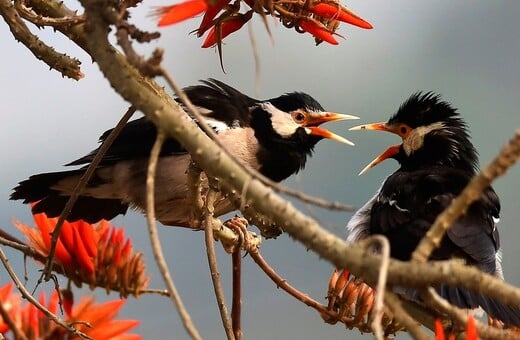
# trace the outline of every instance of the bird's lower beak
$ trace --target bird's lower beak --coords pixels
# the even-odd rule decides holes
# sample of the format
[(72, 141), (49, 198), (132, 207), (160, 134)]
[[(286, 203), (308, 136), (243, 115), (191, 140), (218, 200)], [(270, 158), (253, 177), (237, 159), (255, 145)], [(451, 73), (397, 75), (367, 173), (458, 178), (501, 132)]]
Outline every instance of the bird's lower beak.
[(358, 175), (361, 175), (365, 173), (369, 170), (385, 160), (389, 158), (391, 158), (399, 154), (400, 144), (396, 145), (391, 146), (381, 154), (377, 157), (364, 168), (362, 169)]
[[(385, 160), (386, 159), (391, 158), (399, 154), (400, 145), (395, 145), (390, 147), (371, 162), (358, 174), (361, 175), (365, 173), (369, 170)], [(394, 126), (389, 125), (385, 122), (380, 122), (378, 123), (366, 124), (353, 127), (349, 129), (350, 131), (357, 130), (369, 130), (384, 131), (392, 133), (399, 135)]]
[(333, 140), (352, 146), (354, 146), (354, 143), (345, 138), (331, 132), (325, 129), (315, 126), (311, 126), (309, 127), (305, 127), (306, 132), (310, 135), (318, 136), (321, 137)]
[(305, 128), (308, 134), (311, 135), (318, 136), (336, 141), (353, 146), (354, 146), (354, 143), (345, 138), (331, 132), (325, 129), (318, 127), (321, 124), (328, 122), (339, 121), (344, 120), (359, 119), (359, 117), (352, 115), (335, 113), (333, 112), (321, 112), (311, 115), (309, 115), (305, 124)]

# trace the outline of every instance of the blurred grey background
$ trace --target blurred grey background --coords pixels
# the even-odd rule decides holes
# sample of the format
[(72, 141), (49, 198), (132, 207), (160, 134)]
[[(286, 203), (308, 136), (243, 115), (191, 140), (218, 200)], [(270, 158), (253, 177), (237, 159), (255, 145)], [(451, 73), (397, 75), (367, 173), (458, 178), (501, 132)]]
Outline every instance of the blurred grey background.
[[(338, 32), (347, 38), (338, 46), (322, 45), (315, 47), (312, 37), (286, 29), (273, 20), (269, 20), (274, 40), (272, 44), (259, 18), (255, 18), (253, 27), (261, 62), (259, 97), (269, 98), (292, 90), (309, 92), (328, 110), (358, 115), (366, 122), (386, 120), (411, 93), (420, 90), (434, 90), (458, 107), (468, 124), (482, 164), (486, 165), (520, 125), (520, 2), (513, 0), (496, 2), (435, 0), (415, 1), (353, 0), (345, 4), (374, 25), (374, 30), (368, 31), (343, 24)], [(80, 58), (86, 78), (78, 82), (64, 78), (36, 60), (27, 49), (13, 39), (5, 23), (0, 21), (0, 45), (2, 49), (0, 105), (0, 147), (2, 158), (0, 174), (0, 226), (18, 236), (11, 219), (32, 223), (29, 207), (7, 200), (12, 188), (31, 174), (63, 169), (62, 165), (85, 154), (97, 146), (97, 139), (103, 131), (113, 127), (128, 106), (111, 88), (87, 55), (50, 29), (33, 30), (58, 50)], [(398, 142), (396, 136), (367, 132), (347, 132), (356, 122), (347, 122), (328, 125), (332, 130), (354, 141), (354, 149), (329, 141), (321, 141), (303, 173), (286, 181), (287, 185), (310, 194), (359, 206), (369, 199), (384, 178), (397, 168), (395, 161), (387, 161), (359, 178), (358, 171), (389, 145)], [(323, 323), (319, 315), (278, 289), (256, 266), (248, 256), (243, 260), (243, 328), (246, 339), (371, 338), (339, 325), (331, 326)], [(161, 40), (139, 48), (144, 54), (159, 46), (165, 47), (165, 66), (182, 86), (194, 84), (200, 79), (215, 77), (255, 97), (255, 69), (247, 28), (227, 38), (224, 48), (225, 75), (221, 70), (215, 49), (200, 49), (202, 40), (187, 34), (198, 26), (199, 18), (163, 30)], [(196, 325), (206, 339), (224, 339), (207, 265), (203, 233), (162, 227), (160, 234), (175, 282)], [(262, 254), (281, 275), (298, 288), (319, 300), (324, 300), (332, 266), (286, 236), (262, 243)], [(494, 183), (502, 202), (501, 230), (506, 280), (520, 286), (520, 248), (517, 244), (520, 228), (517, 215), (520, 210), (520, 168), (518, 164), (503, 178)], [(188, 339), (169, 300), (156, 296), (144, 296), (138, 300), (130, 299), (119, 317), (143, 320), (137, 331), (146, 339), (165, 338)], [(145, 252), (149, 271), (153, 278), (150, 287), (164, 287), (151, 254), (143, 215), (130, 213), (113, 221), (117, 226), (125, 226), (127, 235), (133, 238), (135, 247)], [(304, 206), (329, 230), (343, 237), (345, 223), (351, 215)], [(140, 28), (155, 29), (154, 21), (148, 16), (152, 6), (170, 4), (153, 0), (140, 5), (132, 13)], [(228, 300), (230, 296), (230, 258), (218, 246), (219, 265)], [(8, 249), (11, 263), (23, 275), (23, 256)], [(0, 268), (0, 286), (9, 281), (5, 270)], [(39, 273), (31, 270), (29, 286), (33, 287)], [(98, 299), (106, 299), (106, 294), (99, 290)], [(69, 7), (80, 8), (77, 2), (69, 2)], [(43, 289), (53, 289), (48, 283)]]

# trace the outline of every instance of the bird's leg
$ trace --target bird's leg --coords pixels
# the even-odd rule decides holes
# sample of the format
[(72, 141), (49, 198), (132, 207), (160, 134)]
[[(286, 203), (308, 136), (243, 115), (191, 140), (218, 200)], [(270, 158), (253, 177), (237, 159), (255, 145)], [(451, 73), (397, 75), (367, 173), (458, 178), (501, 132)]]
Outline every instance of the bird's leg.
[(188, 180), (187, 181), (188, 192), (187, 195), (190, 209), (189, 214), (190, 227), (194, 229), (198, 228), (201, 224), (201, 219), (204, 202), (202, 198), (201, 191), (201, 178), (202, 170), (193, 162), (191, 162), (188, 168), (187, 173)]

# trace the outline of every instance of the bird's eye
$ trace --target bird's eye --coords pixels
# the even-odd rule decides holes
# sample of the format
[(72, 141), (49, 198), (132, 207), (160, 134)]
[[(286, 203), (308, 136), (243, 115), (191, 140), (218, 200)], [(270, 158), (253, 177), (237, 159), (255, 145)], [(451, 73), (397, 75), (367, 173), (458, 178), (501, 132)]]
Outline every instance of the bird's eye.
[(406, 138), (409, 134), (411, 129), (406, 124), (405, 126), (404, 124), (400, 126), (398, 130), (400, 135), (402, 138)]
[(303, 123), (306, 119), (306, 115), (303, 113), (299, 111), (297, 111), (292, 113), (292, 118), (293, 118), (295, 122), (299, 123)]

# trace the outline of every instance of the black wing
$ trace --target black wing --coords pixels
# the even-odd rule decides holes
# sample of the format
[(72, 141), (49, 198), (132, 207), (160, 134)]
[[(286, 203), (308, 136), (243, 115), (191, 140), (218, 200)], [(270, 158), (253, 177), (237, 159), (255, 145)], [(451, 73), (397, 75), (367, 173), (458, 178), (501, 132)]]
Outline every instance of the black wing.
[[(385, 234), (390, 240), (392, 247), (392, 256), (404, 260), (408, 259), (420, 240), (431, 226), (437, 217), (463, 189), (470, 180), (471, 174), (451, 168), (440, 167), (410, 172), (398, 171), (388, 178), (382, 188), (379, 197), (372, 207), (371, 220), (371, 233)], [(483, 270), (490, 273), (495, 273), (496, 253), (499, 247), (498, 233), (493, 218), (498, 218), (500, 207), (499, 200), (492, 188), (488, 188), (483, 194), (480, 200), (471, 205), (467, 213), (456, 221), (449, 231), (438, 250), (432, 255), (431, 259), (440, 260), (456, 257), (462, 257), (470, 263), (477, 265)]]
[(194, 105), (208, 110), (208, 112), (202, 112), (205, 116), (224, 123), (231, 127), (250, 127), (250, 110), (258, 101), (245, 95), (237, 90), (216, 79), (210, 79), (206, 81), (201, 81), (204, 85), (193, 86), (183, 89)]
[[(453, 169), (443, 168), (434, 168), (410, 173), (399, 171), (388, 178), (372, 208), (370, 228), (372, 233), (382, 233), (390, 239), (392, 256), (404, 260), (408, 260), (413, 250), (437, 217), (463, 189), (470, 180), (471, 174)], [(440, 260), (456, 257), (465, 259), (469, 264), (477, 266), (481, 270), (491, 274), (501, 276), (501, 269), (497, 268), (499, 243), (498, 233), (495, 223), (500, 211), (500, 201), (492, 188), (486, 188), (479, 200), (471, 205), (465, 215), (458, 219), (448, 231), (439, 248), (432, 254), (431, 259)], [(441, 285), (435, 288), (439, 294), (453, 304), (462, 308), (476, 308), (480, 306), (491, 316), (499, 319), (510, 325), (520, 326), (520, 309), (506, 305), (494, 299), (479, 293), (452, 286)], [(407, 296), (418, 300), (417, 292), (413, 289), (407, 289)]]
[[(249, 126), (249, 110), (257, 101), (243, 94), (231, 87), (215, 79), (211, 79), (207, 81), (202, 81), (203, 85), (192, 86), (183, 89), (193, 104), (201, 108), (202, 114), (214, 121), (225, 123), (229, 127)], [(111, 165), (119, 161), (143, 158), (148, 157), (157, 135), (157, 130), (154, 124), (143, 117), (126, 124), (101, 161), (100, 166)], [(162, 156), (183, 154), (187, 153), (177, 140), (169, 138), (164, 144), (160, 154)], [(98, 150), (98, 148), (87, 155), (66, 165), (76, 165), (87, 164), (91, 162)], [(112, 129), (103, 133), (99, 142), (105, 141)]]

